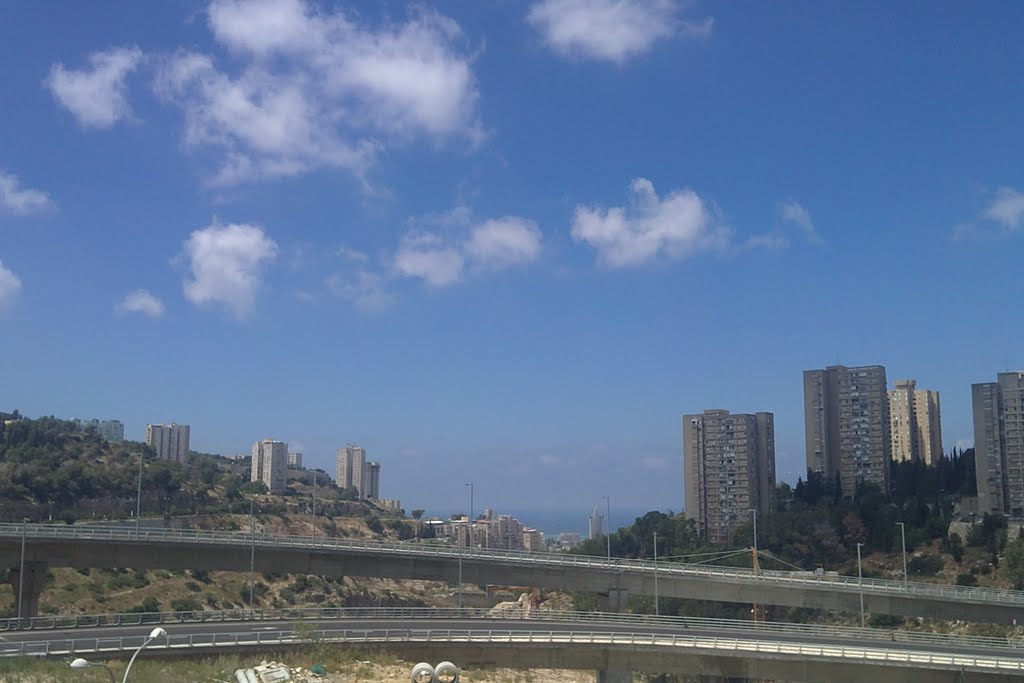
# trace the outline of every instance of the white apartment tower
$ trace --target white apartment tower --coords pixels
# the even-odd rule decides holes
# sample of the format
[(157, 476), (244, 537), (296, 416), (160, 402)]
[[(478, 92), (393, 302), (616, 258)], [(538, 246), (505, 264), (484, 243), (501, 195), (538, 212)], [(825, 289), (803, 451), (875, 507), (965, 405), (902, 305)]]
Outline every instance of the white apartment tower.
[(891, 439), (892, 446), (891, 451), (893, 461), (920, 461), (930, 465), (936, 462), (942, 456), (940, 403), (939, 392), (930, 390), (917, 390), (915, 380), (896, 380), (895, 389), (888, 392), (890, 411)]
[(287, 479), (288, 447), (286, 443), (269, 439), (254, 443), (252, 449), (251, 481), (263, 483), (271, 493), (283, 492), (286, 488)]
[(366, 450), (354, 444), (349, 444), (337, 450), (337, 486), (342, 489), (354, 486), (359, 492), (360, 497), (366, 497), (365, 493), (367, 481)]
[(980, 512), (1000, 512), (1016, 517), (1024, 517), (1024, 371), (998, 373), (997, 382), (972, 384), (972, 394), (977, 493)]
[(145, 440), (146, 444), (154, 448), (159, 458), (180, 463), (187, 463), (189, 450), (190, 430), (189, 425), (179, 425), (175, 423), (167, 425), (161, 425), (147, 424), (146, 429)]

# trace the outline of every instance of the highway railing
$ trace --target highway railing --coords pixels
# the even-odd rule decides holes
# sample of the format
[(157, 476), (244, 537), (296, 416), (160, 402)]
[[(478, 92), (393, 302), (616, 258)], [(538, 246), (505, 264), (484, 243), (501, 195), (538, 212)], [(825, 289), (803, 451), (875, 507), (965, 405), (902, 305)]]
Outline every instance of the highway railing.
[[(242, 647), (270, 648), (299, 646), (315, 642), (351, 645), (418, 644), (459, 644), (477, 647), (509, 645), (563, 649), (567, 646), (620, 650), (638, 650), (685, 654), (721, 654), (726, 651), (735, 656), (798, 659), (815, 659), (847, 664), (851, 663), (901, 665), (910, 667), (993, 673), (1020, 676), (1024, 671), (1024, 660), (1012, 657), (988, 656), (865, 646), (780, 642), (764, 639), (682, 634), (657, 634), (640, 632), (548, 631), (409, 629), (343, 629), (319, 631), (300, 637), (290, 632), (263, 632), (172, 635), (150, 643), (146, 651), (188, 651), (190, 656)], [(16, 643), (0, 643), (0, 656), (27, 656), (44, 657), (94, 655), (117, 656), (135, 650), (144, 642), (145, 635), (110, 638), (59, 639)]]
[(1018, 651), (1024, 659), (1024, 639), (934, 633), (919, 631), (852, 627), (822, 624), (802, 624), (672, 616), (658, 616), (638, 614), (492, 608), (272, 608), (268, 609), (50, 616), (19, 620), (15, 618), (0, 620), (0, 632), (64, 630), (207, 623), (272, 622), (276, 621), (321, 623), (336, 620), (365, 620), (409, 622), (432, 620), (529, 621), (533, 623), (560, 623), (657, 628), (680, 632), (693, 631), (761, 633), (794, 639), (845, 639), (853, 643), (871, 641), (934, 646), (939, 649), (981, 649)]
[(704, 577), (727, 582), (776, 586), (795, 586), (841, 592), (908, 596), (919, 599), (935, 599), (997, 605), (1024, 605), (1024, 591), (910, 582), (905, 588), (902, 581), (817, 574), (810, 572), (789, 572), (766, 570), (756, 573), (749, 569), (718, 567), (672, 562), (654, 562), (647, 560), (609, 558), (563, 553), (529, 552), (489, 549), (474, 549), (419, 543), (391, 543), (363, 540), (259, 534), (181, 529), (161, 529), (90, 525), (86, 526), (0, 523), (0, 538), (20, 538), (23, 533), (28, 540), (64, 540), (88, 542), (148, 543), (237, 546), (277, 549), (297, 549), (315, 552), (342, 552), (367, 555), (429, 557), (538, 567), (583, 568), (619, 573), (658, 573), (660, 578)]

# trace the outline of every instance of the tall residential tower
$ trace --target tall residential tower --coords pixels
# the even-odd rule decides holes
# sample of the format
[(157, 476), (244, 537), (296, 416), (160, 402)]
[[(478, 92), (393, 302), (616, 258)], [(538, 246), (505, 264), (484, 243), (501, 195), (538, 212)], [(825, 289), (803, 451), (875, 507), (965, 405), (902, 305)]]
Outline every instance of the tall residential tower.
[(891, 451), (892, 459), (896, 461), (920, 461), (930, 465), (936, 462), (942, 456), (941, 424), (939, 392), (930, 390), (917, 390), (915, 380), (896, 380), (895, 389), (888, 392), (890, 409)]
[(1024, 371), (998, 373), (996, 382), (972, 384), (972, 393), (977, 492), (980, 512), (1001, 512), (1017, 517), (1024, 516)]
[(251, 482), (263, 482), (271, 493), (283, 492), (286, 488), (287, 481), (288, 449), (287, 443), (270, 439), (254, 442), (252, 449)]
[(366, 463), (366, 451), (361, 447), (351, 443), (337, 450), (337, 486), (342, 489), (353, 487), (357, 489), (361, 498), (366, 496), (366, 489), (368, 470)]
[(833, 479), (839, 474), (844, 496), (852, 497), (859, 482), (870, 482), (878, 485), (883, 492), (888, 491), (892, 441), (886, 378), (884, 366), (847, 367), (839, 365), (819, 370), (804, 371), (804, 400), (807, 468)]
[(187, 464), (189, 451), (190, 429), (189, 425), (179, 425), (175, 423), (167, 425), (156, 425), (150, 424), (146, 425), (145, 443), (156, 450), (157, 454), (160, 459), (173, 461)]
[(775, 484), (775, 455), (773, 414), (766, 412), (751, 414), (731, 414), (726, 410), (705, 410), (703, 414), (683, 415), (683, 447), (685, 502), (686, 515), (696, 521), (699, 532), (711, 543), (729, 544), (733, 528), (750, 521), (752, 509), (763, 515), (773, 510)]

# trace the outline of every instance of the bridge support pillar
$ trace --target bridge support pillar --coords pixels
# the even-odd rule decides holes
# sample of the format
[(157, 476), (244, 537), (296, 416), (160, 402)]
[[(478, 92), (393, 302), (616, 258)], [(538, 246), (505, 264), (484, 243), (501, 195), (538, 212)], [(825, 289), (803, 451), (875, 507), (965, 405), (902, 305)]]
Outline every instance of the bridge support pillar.
[[(597, 596), (598, 607), (601, 612), (624, 612), (628, 610), (629, 594), (628, 589), (616, 588), (610, 588), (607, 594), (601, 593)], [(633, 673), (627, 669), (606, 668), (596, 671), (596, 683), (633, 683)]]
[(625, 670), (608, 669), (597, 671), (596, 683), (633, 683), (634, 679), (631, 671)]
[(43, 588), (48, 567), (46, 562), (26, 562), (24, 567), (25, 573), (22, 579), (20, 575), (20, 566), (13, 568), (9, 574), (9, 581), (13, 591), (13, 613), (18, 614), (19, 589), (22, 597), (21, 617), (26, 618), (38, 616), (39, 601)]

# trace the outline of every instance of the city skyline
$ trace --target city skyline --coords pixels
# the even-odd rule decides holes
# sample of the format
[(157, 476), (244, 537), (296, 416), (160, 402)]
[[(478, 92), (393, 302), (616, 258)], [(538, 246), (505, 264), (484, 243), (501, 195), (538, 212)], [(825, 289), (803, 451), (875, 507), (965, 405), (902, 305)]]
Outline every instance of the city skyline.
[[(0, 138), (0, 329), (5, 365), (0, 402), (31, 415), (115, 417), (136, 440), (145, 424), (171, 418), (191, 426), (194, 451), (241, 453), (270, 431), (305, 456), (305, 465), (332, 472), (338, 444), (357, 441), (386, 466), (386, 496), (448, 508), (466, 482), (477, 482), (482, 505), (591, 508), (605, 494), (627, 507), (681, 508), (679, 416), (711, 406), (775, 414), (777, 480), (794, 482), (806, 467), (800, 374), (809, 368), (877, 363), (942, 395), (942, 447), (967, 447), (973, 438), (971, 385), (1023, 366), (1024, 323), (1004, 310), (1022, 291), (1016, 273), (1024, 230), (1024, 96), (1011, 86), (1024, 63), (1015, 29), (1024, 23), (1021, 3), (844, 6), (626, 2), (632, 33), (607, 20), (608, 0), (580, 3), (590, 22), (566, 23), (551, 0), (435, 6), (406, 3), (199, 0), (143, 5), (59, 2), (61, 20), (39, 3), (0, 4), (0, 81), (6, 119)], [(903, 344), (892, 329), (942, 330), (913, 345)], [(286, 403), (267, 400), (267, 382), (293, 388)], [(271, 32), (245, 19), (260, 9), (275, 13)]]

